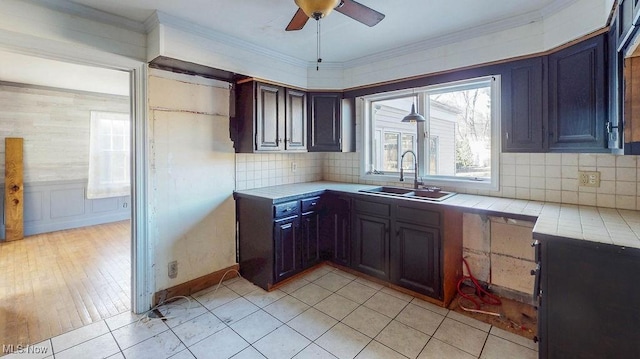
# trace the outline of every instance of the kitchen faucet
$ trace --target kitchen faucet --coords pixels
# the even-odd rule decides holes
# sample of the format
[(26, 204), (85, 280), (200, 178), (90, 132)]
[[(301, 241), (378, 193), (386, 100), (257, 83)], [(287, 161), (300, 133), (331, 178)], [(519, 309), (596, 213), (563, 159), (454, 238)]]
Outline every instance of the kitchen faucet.
[(419, 169), (417, 156), (415, 152), (411, 150), (407, 150), (401, 155), (400, 168), (400, 181), (404, 181), (403, 163), (404, 157), (407, 153), (409, 153), (413, 154), (414, 160), (414, 189), (418, 189), (418, 185), (423, 185), (424, 183), (418, 181), (418, 175)]

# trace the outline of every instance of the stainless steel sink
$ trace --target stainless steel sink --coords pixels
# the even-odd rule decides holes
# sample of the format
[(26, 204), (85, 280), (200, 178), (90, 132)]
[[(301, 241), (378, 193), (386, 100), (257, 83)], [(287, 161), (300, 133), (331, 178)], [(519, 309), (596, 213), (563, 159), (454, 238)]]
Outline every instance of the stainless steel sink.
[(399, 195), (404, 195), (413, 192), (413, 191), (414, 190), (405, 188), (397, 187), (393, 187), (381, 186), (383, 187), (379, 187), (367, 190), (362, 190), (362, 192), (378, 193), (382, 194)]
[(359, 192), (371, 193), (390, 196), (411, 198), (429, 201), (442, 201), (456, 194), (457, 193), (442, 191), (438, 188), (418, 189), (411, 189), (399, 187), (382, 186), (370, 189), (362, 190)]
[(430, 190), (423, 190), (419, 189), (414, 191), (407, 196), (413, 197), (417, 197), (422, 199), (426, 199), (434, 201), (441, 201), (450, 197), (456, 194), (456, 193), (437, 190), (438, 191)]

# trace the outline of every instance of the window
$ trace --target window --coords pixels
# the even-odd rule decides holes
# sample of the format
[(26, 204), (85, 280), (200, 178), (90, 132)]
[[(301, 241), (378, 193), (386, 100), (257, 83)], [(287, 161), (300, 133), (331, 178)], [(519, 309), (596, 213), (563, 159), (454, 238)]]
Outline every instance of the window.
[[(418, 155), (419, 175), (425, 183), (446, 186), (492, 189), (498, 189), (499, 129), (499, 75), (431, 86), (422, 88), (375, 95), (365, 97), (364, 155), (363, 160), (364, 177), (389, 181), (398, 180), (402, 154), (411, 149)], [(401, 123), (402, 118), (407, 115), (413, 103), (426, 120), (426, 123)], [(407, 155), (402, 165), (405, 171), (413, 172), (413, 158)]]
[(130, 195), (130, 114), (120, 113), (91, 111), (89, 176), (87, 191), (87, 198), (91, 199), (122, 196)]

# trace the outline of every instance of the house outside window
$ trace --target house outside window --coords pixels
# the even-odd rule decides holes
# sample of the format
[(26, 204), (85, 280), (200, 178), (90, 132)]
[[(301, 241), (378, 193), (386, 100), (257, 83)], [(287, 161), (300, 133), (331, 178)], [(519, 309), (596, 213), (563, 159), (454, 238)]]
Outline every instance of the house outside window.
[[(500, 139), (499, 132), (500, 76), (492, 76), (430, 86), (422, 88), (375, 95), (365, 97), (364, 148), (362, 159), (363, 176), (366, 180), (398, 181), (401, 154), (412, 149), (418, 155), (419, 175), (426, 184), (461, 188), (498, 189), (498, 178)], [(402, 118), (407, 115), (412, 103), (416, 104), (417, 111), (425, 117), (426, 123), (401, 123)], [(406, 155), (403, 165), (405, 171), (413, 172), (413, 157)]]

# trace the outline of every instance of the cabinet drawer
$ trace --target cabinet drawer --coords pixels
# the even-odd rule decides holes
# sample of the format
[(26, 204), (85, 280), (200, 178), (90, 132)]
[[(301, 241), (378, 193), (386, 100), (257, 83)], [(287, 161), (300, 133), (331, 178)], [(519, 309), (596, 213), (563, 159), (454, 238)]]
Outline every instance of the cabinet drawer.
[(418, 224), (430, 226), (435, 227), (440, 227), (441, 223), (441, 213), (437, 211), (417, 208), (400, 205), (398, 205), (397, 210), (397, 219), (402, 221), (406, 221)]
[(316, 196), (316, 197), (309, 198), (301, 200), (301, 211), (304, 212), (308, 212), (317, 210), (320, 206), (320, 197)]
[(377, 216), (388, 217), (390, 216), (390, 205), (386, 204), (367, 201), (359, 200), (354, 200), (354, 207), (356, 212), (372, 214)]
[(289, 202), (278, 204), (274, 206), (274, 218), (278, 218), (288, 216), (299, 213), (298, 212), (298, 201), (293, 201)]

